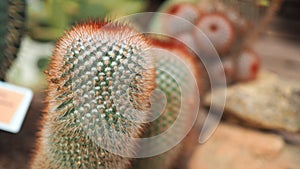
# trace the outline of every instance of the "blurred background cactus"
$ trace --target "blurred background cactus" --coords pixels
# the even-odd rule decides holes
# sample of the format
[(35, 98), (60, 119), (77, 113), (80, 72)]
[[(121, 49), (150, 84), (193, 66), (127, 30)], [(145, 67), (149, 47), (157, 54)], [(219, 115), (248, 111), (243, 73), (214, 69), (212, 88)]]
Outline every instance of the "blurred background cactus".
[[(239, 74), (243, 73), (237, 68), (241, 59), (238, 59), (246, 52), (250, 50), (253, 51), (252, 47), (255, 41), (279, 8), (282, 0), (245, 0), (241, 1), (237, 0), (208, 0), (194, 1), (168, 0), (159, 9), (158, 11), (184, 18), (196, 26), (193, 28), (185, 28), (184, 25), (178, 25), (178, 23), (166, 20), (163, 18), (155, 16), (150, 26), (153, 31), (159, 30), (167, 34), (175, 36), (182, 40), (188, 40), (190, 46), (192, 46), (201, 53), (204, 49), (207, 39), (202, 36), (195, 29), (201, 30), (211, 42), (214, 46), (226, 68), (232, 71), (221, 70), (216, 70), (214, 76), (218, 78), (218, 73), (225, 71), (228, 85), (236, 82), (252, 80), (256, 78), (239, 78)], [(251, 77), (256, 77), (256, 75), (259, 71), (259, 65), (256, 69)], [(208, 59), (212, 56), (208, 53), (201, 57)], [(256, 54), (256, 57), (258, 64), (260, 63), (258, 54)], [(248, 65), (244, 65), (247, 69), (251, 69)], [(217, 69), (221, 66), (214, 65)], [(255, 55), (249, 55), (250, 57)]]
[(25, 0), (4, 0), (0, 2), (0, 24), (1, 22), (0, 32), (0, 80), (4, 80), (5, 79), (7, 70), (9, 69), (12, 63), (17, 56), (19, 49), (25, 26), (25, 17), (26, 5)]
[[(174, 129), (174, 134), (170, 136), (166, 139), (157, 141), (151, 144), (145, 145), (147, 150), (152, 151), (158, 147), (161, 147), (166, 144), (172, 144), (172, 141), (176, 140), (176, 134), (178, 134), (186, 127), (193, 123), (193, 119), (188, 116), (192, 114), (192, 105), (196, 104), (196, 100), (182, 100), (182, 92), (186, 91), (192, 85), (188, 75), (191, 72), (195, 78), (198, 88), (191, 89), (195, 93), (202, 93), (202, 79), (198, 78), (202, 76), (201, 67), (199, 63), (200, 61), (193, 53), (188, 50), (186, 46), (177, 40), (172, 38), (161, 36), (150, 36), (152, 46), (158, 50), (156, 58), (156, 89), (164, 93), (167, 101), (165, 104), (164, 109), (159, 117), (153, 121), (149, 123), (149, 127), (146, 131), (143, 137), (147, 138), (156, 136), (165, 132), (173, 126), (176, 120), (178, 120), (179, 113), (183, 112), (187, 112), (184, 119), (180, 121), (180, 128)], [(197, 133), (193, 129), (188, 136), (177, 145), (170, 150), (159, 155), (147, 158), (138, 158), (134, 164), (134, 169), (153, 169), (151, 168), (163, 169), (186, 168), (187, 166), (188, 156), (193, 153), (186, 147), (190, 146), (192, 147), (196, 144), (196, 140), (193, 136)], [(154, 97), (157, 101), (164, 99)], [(189, 71), (185, 68), (189, 67)], [(169, 70), (167, 72), (163, 70)]]

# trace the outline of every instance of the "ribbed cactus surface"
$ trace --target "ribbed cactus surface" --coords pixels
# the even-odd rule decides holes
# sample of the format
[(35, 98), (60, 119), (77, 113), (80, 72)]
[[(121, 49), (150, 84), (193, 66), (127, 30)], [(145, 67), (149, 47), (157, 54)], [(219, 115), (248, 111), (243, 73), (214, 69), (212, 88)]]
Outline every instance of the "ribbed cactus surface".
[(140, 137), (147, 127), (144, 123), (136, 123), (135, 120), (141, 121), (145, 120), (148, 116), (146, 112), (150, 106), (150, 95), (155, 86), (155, 72), (152, 59), (148, 53), (149, 45), (146, 39), (140, 34), (130, 27), (123, 24), (117, 23), (89, 22), (89, 23), (76, 26), (59, 40), (54, 51), (48, 75), (49, 86), (46, 101), (47, 105), (43, 118), (38, 147), (32, 164), (32, 168), (94, 168), (107, 169), (120, 168), (125, 169), (130, 167), (130, 159), (113, 154), (108, 149), (120, 150), (124, 149), (129, 155), (136, 151), (137, 145), (135, 142), (126, 140), (127, 137)]
[(24, 25), (26, 5), (25, 0), (1, 0), (0, 3), (0, 25), (1, 23), (0, 30), (0, 80), (4, 80), (6, 72), (9, 68), (13, 61), (16, 57), (20, 43), (23, 31), (24, 31)]

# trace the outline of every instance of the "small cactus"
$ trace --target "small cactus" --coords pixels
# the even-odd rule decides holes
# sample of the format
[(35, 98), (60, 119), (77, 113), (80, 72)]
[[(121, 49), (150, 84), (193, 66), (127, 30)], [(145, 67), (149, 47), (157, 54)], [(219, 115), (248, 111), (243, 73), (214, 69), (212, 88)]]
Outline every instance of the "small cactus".
[(5, 80), (6, 71), (8, 70), (13, 61), (16, 57), (20, 44), (20, 43), (24, 28), (25, 14), (26, 5), (25, 0), (1, 0), (0, 3), (0, 21), (1, 25), (0, 30), (0, 80)]
[(236, 79), (240, 81), (250, 81), (256, 79), (257, 76), (260, 69), (260, 62), (259, 55), (252, 49), (248, 49), (244, 51), (243, 51), (239, 57), (237, 59), (236, 75)]
[[(180, 2), (182, 3), (177, 3), (171, 6), (164, 11), (165, 12), (171, 15), (176, 15), (174, 16), (180, 17), (192, 23), (194, 23), (198, 17), (199, 17), (200, 13), (199, 9), (193, 4), (192, 3), (188, 3)], [(192, 30), (192, 27), (184, 23), (180, 23), (178, 18), (167, 17), (163, 17), (162, 28), (163, 32), (167, 33), (170, 35), (176, 35), (180, 33), (183, 33), (188, 32)]]
[[(108, 169), (119, 168), (125, 169), (130, 167), (131, 160), (112, 153), (102, 148), (102, 144), (109, 148), (114, 148), (119, 149), (122, 145), (122, 136), (133, 137), (140, 137), (147, 127), (145, 124), (132, 122), (128, 117), (136, 118), (140, 121), (147, 117), (147, 113), (135, 117), (134, 113), (130, 112), (130, 105), (126, 105), (124, 95), (128, 94), (130, 102), (136, 110), (147, 111), (150, 106), (149, 98), (151, 93), (155, 86), (155, 72), (152, 60), (147, 51), (150, 46), (145, 37), (138, 33), (132, 28), (120, 23), (91, 22), (85, 24), (77, 25), (59, 40), (54, 51), (48, 74), (48, 79), (49, 83), (46, 101), (47, 105), (43, 117), (38, 146), (31, 167), (35, 169), (54, 168), (93, 168)], [(128, 153), (134, 153), (137, 146), (135, 142), (127, 142), (126, 146)], [(115, 136), (121, 133), (120, 138)]]
[[(223, 53), (228, 52), (231, 47), (235, 39), (235, 30), (234, 26), (230, 20), (224, 15), (221, 13), (214, 12), (216, 13), (210, 13), (202, 14), (198, 19), (196, 22), (196, 26), (207, 36), (214, 46), (218, 52)], [(206, 39), (201, 39), (197, 38), (196, 41), (197, 41), (200, 46), (204, 43), (206, 43)]]

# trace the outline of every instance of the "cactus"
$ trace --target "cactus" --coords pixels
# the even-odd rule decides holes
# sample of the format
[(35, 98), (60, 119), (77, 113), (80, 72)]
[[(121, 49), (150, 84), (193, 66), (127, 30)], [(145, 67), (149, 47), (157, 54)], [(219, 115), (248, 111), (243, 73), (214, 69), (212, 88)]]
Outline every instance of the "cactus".
[[(118, 23), (105, 23), (98, 21), (76, 26), (59, 40), (54, 51), (48, 74), (49, 82), (45, 113), (43, 117), (38, 146), (31, 165), (33, 169), (46, 168), (100, 168), (105, 169), (120, 168), (124, 169), (141, 168), (160, 168), (167, 169), (174, 166), (173, 161), (182, 155), (183, 143), (173, 149), (161, 155), (155, 157), (135, 160), (119, 156), (101, 147), (97, 142), (101, 142), (110, 148), (117, 147), (125, 142), (129, 152), (136, 153), (141, 149), (137, 142), (127, 142), (114, 135), (116, 130), (129, 137), (147, 137), (157, 135), (169, 128), (175, 121), (181, 108), (181, 89), (175, 80), (185, 81), (187, 72), (180, 69), (180, 63), (174, 59), (165, 59), (157, 53), (148, 52), (153, 46), (165, 49), (181, 57), (187, 65), (191, 67), (195, 76), (199, 77), (199, 69), (195, 61), (195, 57), (179, 43), (153, 41), (126, 25)], [(144, 120), (151, 116), (150, 105), (150, 94), (156, 87), (165, 93), (168, 101), (163, 113), (158, 119), (149, 123), (137, 123), (127, 118)], [(142, 114), (135, 114), (129, 110), (131, 105), (122, 105), (124, 93), (128, 93), (129, 99), (134, 108), (146, 112)], [(191, 118), (185, 117), (180, 128), (190, 124)], [(166, 144), (172, 140), (167, 140), (149, 145), (144, 145), (150, 148), (162, 143)], [(175, 79), (160, 68), (171, 70)], [(194, 104), (190, 100), (182, 104)], [(188, 88), (188, 80), (183, 87)]]
[[(96, 143), (99, 142), (111, 148), (117, 147), (122, 144), (122, 136), (133, 137), (140, 137), (147, 126), (141, 123), (135, 123), (127, 119), (129, 116), (133, 116), (130, 111), (128, 105), (122, 105), (116, 100), (124, 100), (123, 94), (128, 92), (130, 101), (134, 108), (139, 110), (146, 111), (150, 106), (149, 98), (151, 92), (154, 88), (155, 73), (152, 60), (150, 56), (147, 52), (149, 45), (146, 38), (139, 34), (132, 28), (123, 24), (118, 23), (92, 22), (76, 26), (60, 39), (57, 44), (50, 65), (50, 69), (48, 73), (48, 80), (49, 82), (45, 113), (43, 117), (38, 146), (31, 167), (38, 168), (129, 168), (131, 160), (109, 152)], [(129, 153), (134, 153), (136, 148), (136, 142), (130, 142), (126, 144)], [(140, 119), (147, 118), (147, 113), (134, 118)], [(121, 137), (117, 139), (114, 131), (122, 133)]]
[(1, 22), (0, 32), (0, 80), (4, 80), (5, 78), (6, 72), (9, 68), (13, 61), (16, 57), (20, 43), (23, 31), (25, 18), (25, 12), (26, 4), (24, 0), (1, 0), (0, 3), (0, 24)]
[(256, 79), (257, 76), (260, 69), (260, 62), (259, 55), (252, 49), (246, 49), (246, 50), (241, 53), (241, 54), (237, 59), (237, 63), (236, 78), (237, 79), (240, 81), (250, 81)]
[[(216, 12), (214, 13), (210, 13), (202, 14), (198, 19), (196, 22), (196, 26), (206, 34), (206, 35), (210, 40), (216, 49), (219, 53), (225, 53), (229, 51), (231, 47), (235, 40), (235, 36), (236, 36), (234, 25), (232, 23), (225, 15), (221, 13)], [(201, 45), (206, 42), (206, 39), (197, 38), (196, 41), (200, 45)]]
[[(174, 123), (178, 116), (181, 108), (180, 104), (194, 104), (194, 102), (188, 102), (181, 99), (182, 93), (180, 93), (186, 89), (183, 88), (189, 87), (189, 82), (186, 77), (188, 72), (182, 68), (182, 63), (178, 60), (172, 57), (160, 57), (156, 61), (156, 88), (162, 91), (166, 94), (167, 102), (164, 110), (159, 118), (149, 124), (151, 125), (143, 137), (149, 137), (158, 135), (170, 128)], [(162, 154), (153, 157), (138, 159), (134, 168), (139, 169), (172, 169), (176, 167), (183, 168), (187, 160), (186, 158), (186, 153), (190, 153), (186, 148), (185, 141), (182, 141), (172, 149)], [(150, 38), (154, 48), (162, 49), (168, 51), (171, 55), (175, 55), (181, 59), (190, 69), (195, 77), (201, 77), (200, 67), (196, 56), (191, 53), (184, 45), (175, 39), (166, 37), (160, 38)], [(171, 136), (165, 140), (153, 143), (153, 145), (147, 145), (149, 150), (163, 143), (166, 144), (171, 144), (172, 140), (175, 136)], [(186, 127), (184, 124), (191, 124), (193, 120), (188, 117), (181, 122), (183, 124), (179, 127)], [(199, 91), (201, 94), (201, 82), (199, 78), (196, 78)], [(186, 82), (182, 85), (178, 84), (178, 82)], [(192, 111), (183, 108), (182, 111)], [(181, 129), (174, 129), (179, 133)], [(160, 70), (168, 70), (168, 73)], [(193, 146), (193, 142), (189, 142), (190, 145)], [(188, 137), (183, 140), (191, 139)], [(159, 53), (164, 54), (168, 55), (168, 53)], [(174, 135), (178, 134), (174, 132)]]
[[(192, 23), (194, 23), (199, 16), (200, 15), (200, 11), (199, 10), (194, 4), (190, 3), (186, 3), (182, 2), (183, 3), (179, 3), (175, 4), (165, 11), (167, 13), (171, 15), (174, 15), (178, 17), (181, 17)], [(188, 27), (186, 24), (178, 22), (178, 18), (175, 18), (163, 17), (162, 27), (162, 31), (169, 34), (170, 35), (175, 35), (191, 31), (192, 30), (192, 26), (191, 28), (189, 24)]]

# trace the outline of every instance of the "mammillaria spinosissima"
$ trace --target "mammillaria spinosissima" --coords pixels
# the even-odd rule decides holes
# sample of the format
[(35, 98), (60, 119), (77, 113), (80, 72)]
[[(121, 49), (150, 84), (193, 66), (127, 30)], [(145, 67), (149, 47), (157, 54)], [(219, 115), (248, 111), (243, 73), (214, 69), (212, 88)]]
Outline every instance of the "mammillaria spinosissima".
[(24, 28), (25, 20), (25, 14), (26, 4), (24, 0), (1, 0), (0, 3), (0, 24), (1, 22), (0, 32), (0, 80), (4, 80), (5, 78), (6, 72), (9, 68), (13, 61), (16, 57)]
[[(48, 74), (48, 78), (49, 84), (47, 93), (45, 113), (43, 117), (38, 146), (31, 167), (36, 168), (126, 168), (130, 168), (130, 159), (109, 152), (96, 143), (98, 143), (116, 149), (125, 142), (128, 153), (135, 153), (136, 142), (128, 142), (122, 140), (122, 136), (126, 137), (140, 137), (147, 126), (141, 123), (135, 123), (129, 120), (127, 116), (135, 116), (130, 114), (130, 106), (121, 104), (118, 100), (123, 100), (124, 94), (128, 93), (130, 101), (136, 110), (146, 111), (150, 106), (149, 98), (151, 93), (155, 86), (155, 72), (151, 58), (147, 52), (149, 45), (146, 39), (140, 34), (130, 27), (123, 24), (117, 23), (93, 22), (91, 22), (77, 26), (72, 29), (58, 41), (53, 56)], [(146, 113), (141, 117), (132, 117), (141, 120), (147, 116)], [(115, 138), (116, 135), (121, 135), (119, 138)]]
[(167, 14), (177, 16), (177, 18), (167, 17), (163, 17), (162, 27), (162, 31), (171, 35), (177, 35), (182, 33), (191, 31), (192, 30), (192, 26), (191, 28), (190, 25), (184, 24), (184, 22), (180, 23), (179, 17), (180, 18), (184, 19), (187, 21), (194, 23), (198, 17), (200, 12), (197, 7), (193, 4), (189, 3), (183, 3), (185, 2), (181, 3), (177, 3), (173, 5), (165, 11)]
[(260, 69), (260, 64), (259, 55), (252, 49), (248, 49), (244, 51), (243, 51), (239, 57), (237, 59), (237, 67), (236, 78), (240, 81), (248, 81), (256, 79), (257, 76)]
[[(198, 28), (203, 31), (210, 40), (216, 49), (219, 53), (226, 53), (231, 47), (235, 39), (235, 31), (234, 26), (231, 22), (224, 14), (215, 12), (216, 13), (212, 13), (202, 14), (195, 23)], [(205, 40), (201, 39), (196, 39), (196, 40), (199, 44), (200, 45), (206, 42)]]

